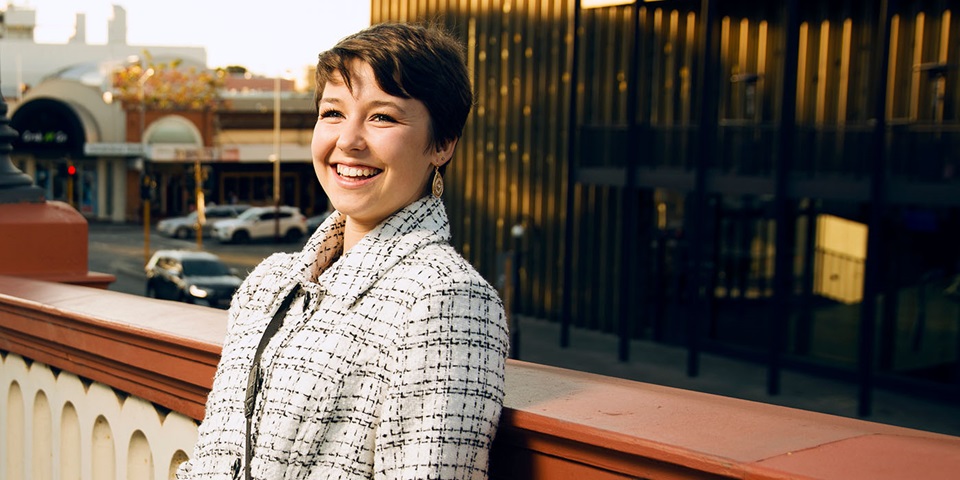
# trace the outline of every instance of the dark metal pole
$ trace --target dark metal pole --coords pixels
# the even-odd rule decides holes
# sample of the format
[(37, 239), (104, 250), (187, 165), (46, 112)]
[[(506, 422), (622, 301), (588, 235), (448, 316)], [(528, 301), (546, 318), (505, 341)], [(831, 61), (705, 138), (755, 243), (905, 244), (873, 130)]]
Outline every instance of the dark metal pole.
[(716, 37), (716, 1), (701, 0), (701, 23), (699, 31), (699, 51), (700, 49), (698, 89), (701, 95), (698, 128), (699, 143), (694, 174), (694, 182), (692, 218), (688, 244), (690, 249), (688, 297), (691, 307), (686, 320), (688, 349), (687, 362), (687, 372), (690, 377), (699, 375), (700, 352), (701, 348), (700, 339), (704, 320), (708, 314), (709, 297), (713, 293), (707, 291), (709, 270), (704, 259), (704, 243), (709, 242), (709, 229), (705, 223), (708, 217), (707, 175), (714, 149), (717, 124), (717, 111), (718, 99), (715, 49), (719, 48)]
[(618, 335), (618, 359), (623, 362), (629, 361), (631, 330), (633, 324), (636, 300), (633, 289), (638, 245), (637, 236), (638, 218), (636, 179), (636, 165), (640, 152), (638, 138), (637, 112), (638, 90), (638, 54), (640, 31), (640, 6), (643, 0), (635, 0), (633, 4), (632, 19), (633, 33), (629, 49), (630, 53), (627, 74), (626, 117), (629, 139), (629, 147), (625, 158), (624, 187), (622, 193), (623, 227), (621, 241), (622, 262), (620, 284)]
[(886, 208), (886, 190), (887, 158), (885, 146), (886, 132), (886, 104), (887, 78), (889, 63), (891, 12), (896, 0), (881, 0), (879, 4), (878, 27), (875, 45), (879, 46), (879, 55), (874, 76), (877, 81), (874, 93), (875, 98), (873, 115), (874, 127), (872, 142), (868, 153), (873, 165), (871, 174), (870, 195), (871, 199), (864, 278), (863, 297), (860, 310), (859, 349), (859, 397), (858, 414), (863, 417), (870, 416), (872, 409), (872, 396), (873, 390), (877, 300), (882, 289), (880, 271), (884, 248), (883, 237), (883, 220)]
[(786, 346), (793, 288), (793, 269), (796, 210), (792, 205), (793, 200), (790, 195), (790, 174), (792, 170), (796, 132), (796, 99), (799, 38), (799, 24), (797, 0), (787, 0), (784, 6), (784, 71), (781, 95), (781, 111), (778, 128), (778, 155), (775, 167), (775, 243), (774, 296), (769, 315), (771, 330), (767, 384), (769, 395), (779, 395), (781, 388), (782, 354)]
[(565, 205), (566, 216), (564, 226), (564, 239), (562, 265), (561, 307), (561, 320), (560, 347), (565, 348), (570, 345), (570, 331), (572, 319), (571, 305), (572, 301), (572, 274), (573, 240), (574, 192), (576, 184), (577, 170), (577, 156), (575, 152), (577, 136), (577, 89), (579, 61), (579, 32), (581, 21), (581, 0), (574, 0), (574, 6), (573, 29), (570, 67), (571, 71), (569, 88), (567, 156), (566, 199)]
[(798, 306), (798, 319), (795, 331), (796, 338), (795, 343), (795, 352), (800, 355), (805, 355), (810, 353), (812, 337), (813, 319), (812, 307), (815, 260), (816, 250), (815, 246), (817, 229), (816, 218), (817, 207), (810, 201), (802, 213), (806, 218), (806, 226), (803, 257), (804, 261), (802, 280), (802, 289), (800, 302)]

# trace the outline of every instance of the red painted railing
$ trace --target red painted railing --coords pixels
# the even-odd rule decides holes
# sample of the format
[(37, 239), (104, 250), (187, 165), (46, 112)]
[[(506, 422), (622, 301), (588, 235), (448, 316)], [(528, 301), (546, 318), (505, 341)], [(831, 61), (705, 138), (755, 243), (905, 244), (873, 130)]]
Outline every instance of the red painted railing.
[[(960, 468), (960, 438), (956, 437), (636, 382), (511, 360), (508, 365), (506, 404), (492, 458), (492, 479), (734, 478), (757, 479), (815, 478), (858, 479), (955, 478)], [(85, 287), (0, 276), (0, 349), (106, 384), (196, 419), (203, 417), (203, 404), (215, 370), (225, 329), (225, 315), (223, 311), (149, 299)]]

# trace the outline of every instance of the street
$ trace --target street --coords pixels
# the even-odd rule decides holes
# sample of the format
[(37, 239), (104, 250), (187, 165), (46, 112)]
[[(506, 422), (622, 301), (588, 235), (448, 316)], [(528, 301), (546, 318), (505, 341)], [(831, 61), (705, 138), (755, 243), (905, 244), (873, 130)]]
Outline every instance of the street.
[[(139, 295), (145, 295), (144, 250), (144, 231), (142, 225), (92, 222), (89, 226), (88, 270), (95, 272), (114, 274), (117, 280), (109, 286), (108, 290)], [(237, 245), (220, 243), (215, 239), (203, 238), (203, 250), (216, 254), (241, 277), (245, 277), (261, 260), (272, 253), (280, 251), (289, 252), (299, 251), (305, 239), (295, 243), (254, 243)], [(151, 229), (149, 248), (151, 254), (161, 249), (174, 249), (197, 250), (196, 238), (183, 240), (162, 236)]]

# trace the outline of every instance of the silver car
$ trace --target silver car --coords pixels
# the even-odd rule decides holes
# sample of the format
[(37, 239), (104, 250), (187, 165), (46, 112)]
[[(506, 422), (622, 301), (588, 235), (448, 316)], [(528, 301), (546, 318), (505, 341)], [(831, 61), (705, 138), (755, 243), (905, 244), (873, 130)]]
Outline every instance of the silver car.
[[(169, 237), (185, 239), (195, 237), (198, 220), (198, 213), (195, 211), (186, 216), (168, 218), (160, 221), (156, 227), (158, 232)], [(212, 235), (213, 226), (218, 222), (227, 219), (235, 218), (249, 208), (249, 205), (216, 205), (205, 208), (205, 217), (206, 221), (201, 227), (203, 236), (208, 237)]]
[(296, 242), (307, 234), (306, 218), (297, 207), (286, 206), (278, 207), (251, 207), (236, 218), (219, 221), (213, 228), (213, 237), (222, 242), (230, 242), (243, 243), (255, 240), (272, 240), (278, 233), (281, 241)]

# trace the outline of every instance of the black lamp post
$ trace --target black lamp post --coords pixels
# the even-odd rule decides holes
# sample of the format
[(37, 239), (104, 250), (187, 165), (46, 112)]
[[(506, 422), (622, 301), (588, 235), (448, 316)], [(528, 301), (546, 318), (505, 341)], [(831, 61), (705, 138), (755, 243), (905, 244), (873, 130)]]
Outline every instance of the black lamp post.
[(14, 166), (10, 157), (13, 141), (18, 138), (18, 132), (9, 126), (10, 121), (7, 117), (8, 106), (0, 93), (0, 204), (31, 202), (37, 203), (45, 201), (44, 191), (33, 183), (33, 179), (19, 170)]

